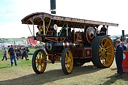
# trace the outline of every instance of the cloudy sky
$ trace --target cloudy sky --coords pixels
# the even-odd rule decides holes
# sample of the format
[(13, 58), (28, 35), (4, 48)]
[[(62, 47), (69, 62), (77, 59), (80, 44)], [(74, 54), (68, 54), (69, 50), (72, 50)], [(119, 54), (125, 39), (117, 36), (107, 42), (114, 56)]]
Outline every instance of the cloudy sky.
[[(121, 30), (125, 30), (125, 34), (128, 34), (128, 11), (127, 13), (128, 5), (127, 6), (128, 1), (126, 0), (56, 0), (57, 14), (57, 15), (62, 16), (77, 18), (93, 20), (98, 21), (108, 22), (117, 23), (119, 24), (119, 27), (109, 27), (109, 34), (112, 35), (117, 35), (121, 34)], [(28, 25), (21, 24), (21, 19), (22, 19), (27, 15), (36, 12), (43, 12), (50, 13), (50, 0), (0, 0), (0, 38), (17, 38), (31, 36), (31, 35), (27, 26)]]

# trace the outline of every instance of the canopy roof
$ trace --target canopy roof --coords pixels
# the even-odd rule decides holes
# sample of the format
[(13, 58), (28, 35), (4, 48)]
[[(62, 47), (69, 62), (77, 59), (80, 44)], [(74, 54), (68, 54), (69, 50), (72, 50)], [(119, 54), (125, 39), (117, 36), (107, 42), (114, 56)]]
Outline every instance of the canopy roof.
[(88, 24), (93, 25), (98, 25), (99, 27), (99, 25), (114, 26), (118, 26), (118, 24), (105, 22), (96, 21), (83, 19), (73, 18), (60, 16), (52, 15), (47, 13), (41, 12), (35, 12), (37, 13), (33, 13), (25, 17), (21, 20), (22, 22), (22, 24), (30, 24), (34, 23), (35, 25), (39, 25), (39, 22), (44, 20), (44, 19), (48, 20), (46, 19), (56, 20), (57, 22), (57, 26), (59, 24), (61, 27), (62, 23), (68, 22), (70, 26), (76, 27), (80, 27), (78, 26), (82, 27), (79, 25), (84, 25)]

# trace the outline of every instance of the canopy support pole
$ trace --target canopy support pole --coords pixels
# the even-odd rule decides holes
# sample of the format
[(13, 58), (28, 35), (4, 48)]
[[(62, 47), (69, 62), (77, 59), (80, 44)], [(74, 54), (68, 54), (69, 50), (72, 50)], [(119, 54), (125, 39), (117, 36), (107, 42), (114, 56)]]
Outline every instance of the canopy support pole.
[(34, 22), (32, 22), (33, 26), (33, 36), (35, 36), (35, 33)]
[(68, 38), (68, 23), (66, 23), (67, 32), (66, 35)]
[(33, 35), (30, 28), (28, 24), (27, 24), (30, 32), (31, 34), (32, 35)]
[(107, 28), (106, 35), (108, 35), (108, 27), (110, 26), (106, 26)]
[(44, 35), (46, 35), (45, 30), (45, 20), (43, 20), (43, 29)]

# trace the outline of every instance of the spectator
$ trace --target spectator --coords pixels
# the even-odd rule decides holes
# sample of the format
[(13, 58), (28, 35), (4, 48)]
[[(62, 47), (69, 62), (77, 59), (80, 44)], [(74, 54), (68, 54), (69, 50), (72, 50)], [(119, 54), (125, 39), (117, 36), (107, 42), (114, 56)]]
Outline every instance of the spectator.
[(12, 67), (13, 65), (13, 60), (14, 58), (15, 66), (17, 66), (16, 58), (14, 49), (12, 45), (11, 44), (11, 48), (9, 48), (8, 52), (10, 56), (11, 64)]
[(125, 40), (124, 45), (127, 49), (127, 42)]
[(7, 62), (7, 53), (5, 47), (4, 49), (4, 55), (2, 60), (3, 62), (4, 58), (5, 58)]
[(123, 48), (123, 50), (126, 50), (126, 45), (125, 47), (124, 42), (121, 43), (121, 44)]
[(20, 52), (21, 48), (18, 48), (17, 51), (18, 54), (17, 55), (21, 60), (21, 50)]
[(19, 60), (18, 55), (18, 51), (16, 50), (18, 50), (15, 46), (15, 56), (17, 60)]
[(27, 46), (26, 49), (27, 58), (28, 58), (28, 54), (29, 50)]
[(106, 32), (107, 30), (104, 24), (100, 31), (100, 34), (105, 35), (106, 35)]
[(124, 45), (126, 48), (127, 51), (128, 49), (128, 44), (126, 40), (124, 43)]
[(122, 78), (123, 72), (122, 64), (123, 58), (123, 48), (120, 44), (120, 40), (118, 39), (116, 42), (117, 47), (116, 50), (116, 56), (115, 60), (116, 58), (117, 71), (117, 76), (116, 77)]
[(27, 52), (25, 47), (23, 50), (22, 59), (25, 57), (26, 60), (28, 60), (27, 57)]

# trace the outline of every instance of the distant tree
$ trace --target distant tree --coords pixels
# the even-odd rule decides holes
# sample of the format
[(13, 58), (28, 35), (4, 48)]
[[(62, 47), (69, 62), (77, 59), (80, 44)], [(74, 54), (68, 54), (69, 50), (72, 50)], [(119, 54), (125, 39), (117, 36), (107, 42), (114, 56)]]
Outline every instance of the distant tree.
[(24, 38), (26, 37), (22, 37), (20, 38)]
[(9, 40), (6, 38), (0, 38), (0, 43), (4, 43)]

